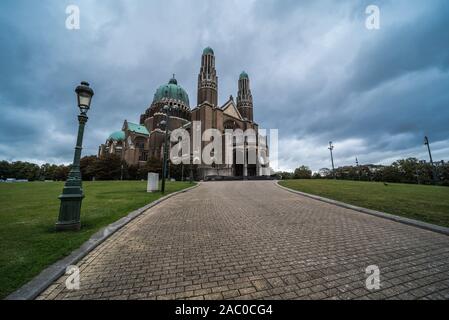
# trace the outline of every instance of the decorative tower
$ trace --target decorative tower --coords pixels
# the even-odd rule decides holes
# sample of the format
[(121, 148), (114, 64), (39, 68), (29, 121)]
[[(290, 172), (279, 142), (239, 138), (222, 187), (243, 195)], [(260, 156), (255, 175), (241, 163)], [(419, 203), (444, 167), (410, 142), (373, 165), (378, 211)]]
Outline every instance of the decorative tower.
[(215, 59), (214, 52), (209, 46), (203, 50), (200, 72), (198, 78), (198, 105), (206, 101), (217, 107), (218, 105), (218, 78), (216, 74), (215, 63)]
[(249, 77), (247, 73), (243, 71), (240, 75), (238, 83), (237, 107), (241, 115), (244, 119), (253, 122), (253, 101), (251, 92), (250, 88), (250, 84)]

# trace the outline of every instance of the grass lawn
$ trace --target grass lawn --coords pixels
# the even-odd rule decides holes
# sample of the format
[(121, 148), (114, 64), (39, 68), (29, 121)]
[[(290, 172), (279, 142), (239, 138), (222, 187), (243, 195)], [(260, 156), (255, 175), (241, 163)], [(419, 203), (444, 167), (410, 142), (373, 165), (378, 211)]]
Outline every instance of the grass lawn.
[(401, 184), (394, 184), (390, 183), (386, 186), (382, 183), (372, 182), (321, 180), (286, 180), (280, 182), (281, 185), (295, 190), (328, 198), (358, 206), (418, 220), (442, 226), (449, 227), (449, 187), (432, 186)]
[[(143, 206), (161, 197), (161, 193), (146, 193), (146, 181), (112, 181), (110, 182), (84, 182), (83, 186), (86, 197), (83, 201), (81, 214), (82, 228), (80, 232), (55, 232), (54, 225), (58, 217), (60, 201), (57, 199), (63, 188), (63, 183), (55, 182), (41, 182), (6, 184), (0, 183), (0, 298), (3, 298), (30, 280), (46, 267), (67, 255), (79, 247), (101, 228), (125, 216), (130, 212)], [(167, 182), (166, 189), (166, 194), (174, 192), (192, 186), (187, 182)]]

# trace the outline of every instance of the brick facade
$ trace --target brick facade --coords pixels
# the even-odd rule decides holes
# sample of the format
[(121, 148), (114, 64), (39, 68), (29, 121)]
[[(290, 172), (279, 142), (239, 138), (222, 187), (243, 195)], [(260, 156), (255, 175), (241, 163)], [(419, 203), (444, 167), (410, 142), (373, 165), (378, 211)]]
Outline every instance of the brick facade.
[[(187, 94), (174, 77), (165, 85), (159, 87), (149, 108), (141, 115), (139, 124), (130, 124), (126, 120), (123, 126), (124, 139), (117, 139), (115, 135), (110, 136), (106, 142), (99, 147), (99, 157), (108, 152), (119, 154), (129, 165), (144, 165), (149, 158), (153, 157), (161, 159), (163, 155), (164, 133), (165, 128), (160, 124), (166, 117), (163, 107), (167, 105), (174, 108), (170, 112), (169, 131), (182, 127), (190, 130), (193, 121), (201, 121), (201, 133), (208, 129), (214, 128), (220, 130), (223, 134), (225, 129), (253, 129), (257, 131), (258, 127), (253, 118), (253, 104), (249, 77), (244, 71), (240, 76), (238, 83), (237, 105), (231, 95), (227, 102), (220, 107), (218, 103), (218, 79), (215, 67), (215, 56), (212, 48), (205, 48), (202, 55), (200, 71), (198, 77), (197, 107), (190, 108)], [(212, 165), (198, 165), (198, 176), (203, 179), (210, 175), (231, 176), (252, 176), (261, 175), (259, 165), (235, 165), (216, 164)], [(209, 142), (202, 142), (203, 149)]]

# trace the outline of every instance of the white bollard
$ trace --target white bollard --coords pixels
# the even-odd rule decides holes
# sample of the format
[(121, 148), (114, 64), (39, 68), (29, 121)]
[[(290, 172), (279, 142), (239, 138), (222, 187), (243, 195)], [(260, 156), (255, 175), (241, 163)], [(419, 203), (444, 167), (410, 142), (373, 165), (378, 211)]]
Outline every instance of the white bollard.
[(159, 174), (157, 173), (148, 173), (147, 190), (147, 192), (154, 192), (159, 190), (158, 184), (159, 182)]

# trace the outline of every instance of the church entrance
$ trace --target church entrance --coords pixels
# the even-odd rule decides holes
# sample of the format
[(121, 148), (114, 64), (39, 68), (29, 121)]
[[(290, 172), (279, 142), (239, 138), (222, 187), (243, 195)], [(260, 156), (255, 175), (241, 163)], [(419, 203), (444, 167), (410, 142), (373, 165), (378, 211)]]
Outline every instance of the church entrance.
[(236, 164), (237, 162), (237, 152), (238, 152), (234, 146), (233, 155), (234, 176), (240, 177), (243, 177), (244, 171), (244, 165), (242, 164)]
[(243, 177), (244, 166), (242, 165), (236, 165), (238, 164), (234, 165), (234, 176), (241, 177)]
[(247, 168), (247, 176), (252, 177), (257, 176), (257, 166), (255, 165), (248, 165)]

